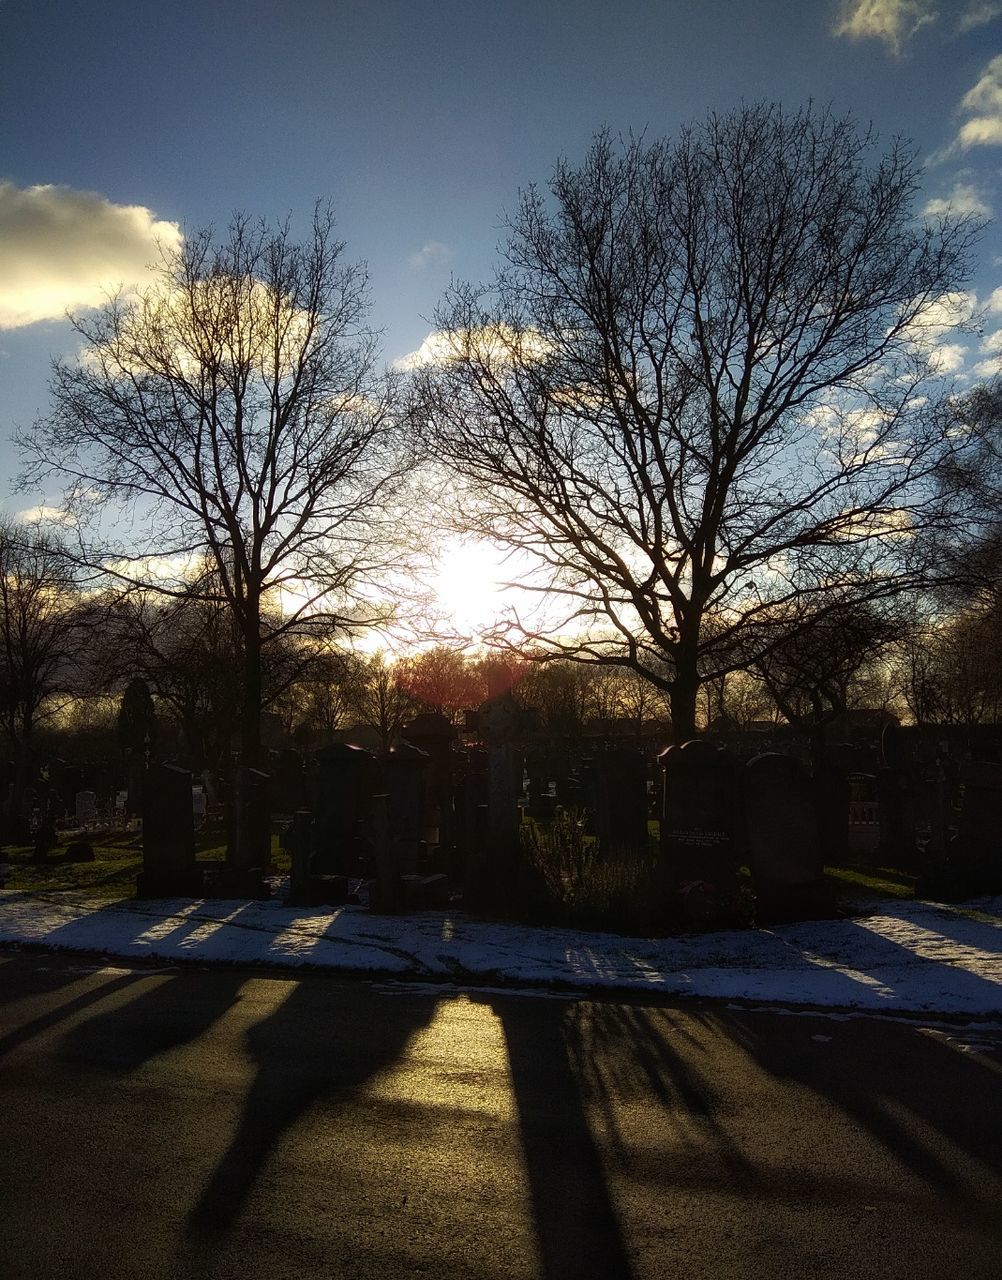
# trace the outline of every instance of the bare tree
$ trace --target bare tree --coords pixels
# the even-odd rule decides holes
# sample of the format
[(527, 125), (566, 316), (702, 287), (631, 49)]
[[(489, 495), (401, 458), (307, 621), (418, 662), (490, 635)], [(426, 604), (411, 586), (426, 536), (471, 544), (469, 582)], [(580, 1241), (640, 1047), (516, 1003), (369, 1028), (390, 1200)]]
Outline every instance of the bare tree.
[(75, 583), (58, 539), (47, 532), (5, 520), (0, 523), (0, 718), (14, 755), (14, 787), (8, 801), (8, 817), (16, 815), (32, 761), (34, 738), (40, 723), (70, 697), (75, 686), (77, 660), (85, 630), (85, 615)]
[(844, 716), (853, 701), (854, 686), (900, 641), (907, 628), (907, 619), (885, 602), (853, 601), (820, 614), (811, 623), (798, 625), (758, 658), (753, 669), (787, 721), (811, 733), (815, 757), (822, 758), (824, 727)]
[(462, 651), (445, 645), (437, 645), (426, 649), (409, 658), (401, 658), (394, 666), (395, 677), (398, 683), (409, 695), (415, 704), (455, 721), (465, 709), (478, 706), (487, 696), (487, 681), (474, 662), (470, 661)]
[[(27, 463), (23, 484), (35, 484), (54, 474), (65, 481), (64, 502), (81, 519), (81, 557), (124, 582), (189, 599), (196, 595), (221, 604), (231, 617), (239, 643), (241, 759), (248, 766), (260, 762), (263, 650), (294, 630), (310, 627), (353, 629), (378, 615), (372, 583), (386, 563), (387, 502), (404, 469), (390, 412), (392, 388), (376, 369), (376, 337), (365, 327), (367, 279), (364, 267), (347, 263), (329, 210), (318, 206), (307, 241), (296, 244), (287, 223), (274, 229), (238, 216), (219, 245), (208, 230), (191, 235), (177, 250), (163, 248), (156, 282), (136, 296), (118, 294), (97, 315), (73, 319), (84, 348), (80, 360), (55, 362), (51, 385), (53, 411), (21, 436)], [(116, 542), (107, 507), (132, 517), (126, 537)]]
[(941, 595), (951, 603), (963, 607), (974, 604), (990, 607), (1002, 604), (1002, 377), (977, 386), (951, 403), (949, 419), (957, 445), (941, 465), (937, 477), (942, 496), (953, 517), (934, 537), (935, 554), (941, 558), (948, 573)]
[(359, 684), (356, 697), (356, 715), (359, 723), (376, 731), (383, 750), (388, 750), (399, 739), (403, 724), (420, 709), (404, 683), (400, 680), (394, 664), (387, 661), (383, 654), (377, 653), (368, 659), (363, 678)]
[(950, 308), (981, 224), (970, 216), (916, 222), (912, 206), (921, 175), (911, 149), (900, 141), (875, 157), (873, 139), (832, 114), (757, 106), (710, 118), (672, 141), (616, 143), (600, 133), (581, 168), (558, 162), (547, 196), (531, 187), (508, 222), (506, 259), (491, 288), (455, 285), (439, 310), (442, 360), (415, 373), (414, 413), (435, 453), (462, 480), (460, 518), (465, 529), (526, 553), (540, 566), (548, 608), (541, 621), (515, 612), (494, 639), (593, 662), (629, 666), (669, 693), (676, 738), (692, 736), (699, 683), (745, 665), (775, 642), (779, 617), (805, 626), (834, 603), (885, 596), (921, 579), (914, 534), (934, 513), (930, 476), (947, 434), (943, 417), (928, 410), (936, 373), (928, 340), (952, 321)]

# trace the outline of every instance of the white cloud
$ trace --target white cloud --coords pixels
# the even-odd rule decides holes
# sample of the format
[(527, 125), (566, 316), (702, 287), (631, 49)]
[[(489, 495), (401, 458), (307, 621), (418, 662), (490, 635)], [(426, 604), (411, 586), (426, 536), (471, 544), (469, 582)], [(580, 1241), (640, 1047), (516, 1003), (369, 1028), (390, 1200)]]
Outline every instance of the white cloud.
[(990, 312), (1002, 312), (1002, 286), (995, 289), (989, 297), (986, 304), (987, 308)]
[(939, 344), (944, 337), (970, 322), (977, 307), (977, 298), (975, 292), (957, 290), (942, 295), (923, 306), (908, 326), (906, 335), (919, 349), (928, 350)]
[(443, 265), (452, 259), (453, 253), (449, 246), (439, 241), (432, 240), (424, 243), (421, 248), (410, 256), (409, 264), (413, 269), (420, 270)]
[[(842, 0), (841, 16), (834, 29), (835, 34), (857, 39), (878, 39), (883, 41), (894, 54), (900, 55), (906, 43), (923, 27), (937, 21), (941, 13), (956, 16), (956, 0), (862, 0)], [(958, 35), (990, 23), (1002, 15), (1002, 0), (969, 0), (957, 18), (954, 30)]]
[(958, 215), (973, 213), (986, 217), (992, 216), (992, 209), (981, 197), (974, 185), (957, 182), (947, 197), (930, 199), (924, 207), (923, 212), (926, 217), (937, 217), (951, 214)]
[(975, 376), (985, 379), (992, 378), (1002, 373), (1002, 355), (989, 357), (989, 358), (974, 365), (971, 371)]
[(24, 524), (35, 525), (46, 523), (60, 524), (66, 526), (75, 526), (79, 522), (72, 514), (62, 509), (41, 504), (16, 513), (16, 518)]
[(956, 145), (965, 150), (978, 145), (1002, 145), (1002, 54), (990, 60), (979, 80), (961, 101), (961, 111), (969, 116), (958, 133)]
[(540, 360), (551, 350), (551, 344), (537, 332), (530, 330), (519, 332), (501, 324), (487, 329), (450, 332), (434, 331), (428, 334), (419, 348), (393, 362), (393, 368), (407, 373), (427, 366), (444, 365), (469, 353), (476, 360), (489, 364), (506, 365), (518, 360)]
[(1002, 15), (1002, 3), (991, 0), (972, 0), (959, 19), (957, 26), (958, 32), (964, 33), (980, 26), (986, 25)]
[(998, 329), (985, 335), (980, 345), (980, 351), (984, 353), (1002, 353), (1002, 329)]
[(880, 39), (896, 54), (900, 54), (905, 43), (922, 27), (935, 21), (938, 15), (933, 0), (848, 0), (843, 4), (841, 20), (835, 26), (835, 34), (857, 39)]
[(53, 185), (19, 188), (9, 182), (0, 182), (0, 329), (11, 329), (62, 317), (67, 309), (100, 306), (106, 290), (132, 285), (144, 278), (148, 264), (155, 258), (157, 241), (176, 246), (182, 236), (176, 223), (159, 220), (144, 206), (117, 205), (96, 194)]
[(929, 365), (932, 372), (941, 375), (945, 375), (958, 372), (963, 368), (967, 355), (966, 348), (960, 344), (948, 344), (940, 343), (933, 346), (928, 353)]

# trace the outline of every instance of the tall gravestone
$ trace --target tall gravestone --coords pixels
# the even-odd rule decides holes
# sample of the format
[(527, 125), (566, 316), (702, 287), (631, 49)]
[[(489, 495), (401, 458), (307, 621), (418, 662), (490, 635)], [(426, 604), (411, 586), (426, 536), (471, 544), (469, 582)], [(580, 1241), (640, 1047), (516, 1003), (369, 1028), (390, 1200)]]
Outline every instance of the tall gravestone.
[(454, 794), (454, 809), (456, 821), (456, 845), (455, 878), (465, 884), (468, 869), (481, 855), (487, 844), (487, 813), (488, 791), (487, 756), (485, 750), (473, 747), (466, 750)]
[(489, 700), (479, 708), (478, 721), (486, 747), (487, 764), (486, 807), (487, 839), (473, 850), (467, 865), (466, 900), (475, 910), (490, 912), (507, 910), (520, 863), (518, 798), (521, 792), (522, 754), (516, 742), (521, 721), (519, 705), (509, 691)]
[(733, 874), (736, 868), (734, 760), (727, 752), (701, 740), (694, 740), (683, 745), (670, 747), (658, 757), (664, 773), (663, 808), (661, 822), (661, 852), (667, 875), (677, 884), (699, 881), (716, 884)]
[(381, 761), (385, 792), (387, 796), (389, 835), (394, 848), (400, 875), (415, 875), (423, 859), (425, 826), (425, 773), (430, 760), (426, 753), (410, 743), (401, 742), (384, 754)]
[(195, 857), (194, 827), (192, 813), (190, 772), (174, 765), (156, 764), (148, 769), (143, 792), (143, 868), (137, 879), (138, 897), (198, 896), (201, 891), (201, 875)]
[(457, 735), (454, 727), (445, 715), (424, 712), (404, 728), (405, 740), (423, 752), (426, 757), (424, 772), (425, 825), (424, 840), (428, 850), (435, 850), (437, 863), (450, 866), (456, 839), (456, 820), (454, 803), (455, 766), (453, 746)]
[(833, 899), (824, 875), (823, 857), (812, 787), (801, 762), (791, 756), (768, 752), (749, 761), (742, 773), (742, 791), (747, 843), (760, 923), (824, 917), (832, 913)]
[(363, 850), (361, 839), (362, 826), (369, 818), (375, 766), (374, 757), (364, 749), (346, 744), (334, 744), (317, 751), (312, 779), (312, 809), (314, 816), (314, 838), (313, 871), (324, 874), (358, 875)]
[(271, 828), (270, 775), (260, 770), (239, 766), (233, 770), (231, 790), (230, 838), (226, 861), (231, 870), (252, 877), (262, 875), (271, 863)]
[(996, 892), (1002, 885), (1002, 764), (972, 761), (961, 766), (960, 777), (963, 793), (956, 834), (949, 846), (949, 861), (961, 888), (968, 893)]
[(638, 751), (612, 749), (597, 753), (592, 759), (589, 771), (595, 833), (602, 851), (618, 850), (645, 851), (647, 846), (647, 768), (644, 756)]

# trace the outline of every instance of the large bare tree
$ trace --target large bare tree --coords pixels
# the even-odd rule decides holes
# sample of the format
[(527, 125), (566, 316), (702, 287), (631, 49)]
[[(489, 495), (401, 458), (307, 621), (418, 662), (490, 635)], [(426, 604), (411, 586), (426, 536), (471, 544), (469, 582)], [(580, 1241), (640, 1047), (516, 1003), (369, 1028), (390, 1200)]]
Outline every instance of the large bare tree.
[(155, 282), (137, 294), (116, 294), (98, 313), (73, 319), (84, 348), (79, 359), (56, 361), (51, 382), (52, 412), (22, 435), (28, 485), (63, 479), (65, 508), (81, 522), (81, 556), (121, 581), (189, 600), (198, 595), (221, 602), (232, 617), (239, 643), (242, 763), (259, 764), (263, 649), (295, 629), (355, 628), (379, 614), (372, 582), (386, 566), (391, 493), (405, 469), (391, 412), (391, 386), (377, 368), (377, 339), (367, 327), (367, 276), (364, 266), (347, 262), (328, 207), (317, 206), (309, 236), (297, 243), (287, 223), (275, 228), (237, 216), (218, 244), (210, 230), (191, 234), (178, 249), (163, 248)]
[(0, 721), (14, 758), (15, 767), (11, 792), (2, 798), (7, 818), (16, 817), (33, 765), (34, 743), (38, 725), (67, 702), (78, 687), (80, 657), (95, 619), (84, 608), (59, 538), (46, 530), (0, 519)]
[(583, 660), (629, 666), (669, 693), (676, 738), (692, 736), (699, 681), (747, 665), (794, 626), (814, 625), (826, 609), (886, 595), (922, 580), (915, 534), (936, 508), (930, 474), (947, 436), (943, 416), (929, 411), (937, 367), (931, 340), (950, 325), (979, 224), (969, 216), (920, 221), (912, 209), (921, 174), (910, 146), (897, 141), (882, 153), (850, 121), (822, 112), (755, 105), (686, 129), (673, 142), (596, 138), (582, 166), (558, 162), (547, 193), (530, 187), (509, 220), (504, 262), (491, 286), (455, 285), (439, 308), (439, 359), (415, 373), (414, 413), (437, 457), (460, 478), (456, 502), (465, 529), (528, 554), (541, 569), (549, 606), (544, 614), (512, 616), (497, 639)]

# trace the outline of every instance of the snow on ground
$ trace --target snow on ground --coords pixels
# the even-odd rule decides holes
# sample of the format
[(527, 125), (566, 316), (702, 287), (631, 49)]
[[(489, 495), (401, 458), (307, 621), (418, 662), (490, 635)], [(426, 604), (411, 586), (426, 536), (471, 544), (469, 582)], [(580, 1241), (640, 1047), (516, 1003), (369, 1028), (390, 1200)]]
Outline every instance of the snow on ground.
[(458, 912), (441, 911), (394, 917), (371, 914), (362, 907), (295, 909), (276, 902), (224, 901), (100, 901), (72, 892), (42, 895), (0, 891), (0, 943), (26, 943), (121, 957), (316, 968), (397, 977), (709, 997), (892, 1012), (1002, 1013), (1002, 896), (951, 906), (926, 902), (880, 902), (858, 918), (657, 939), (636, 939), (607, 934), (484, 922)]

